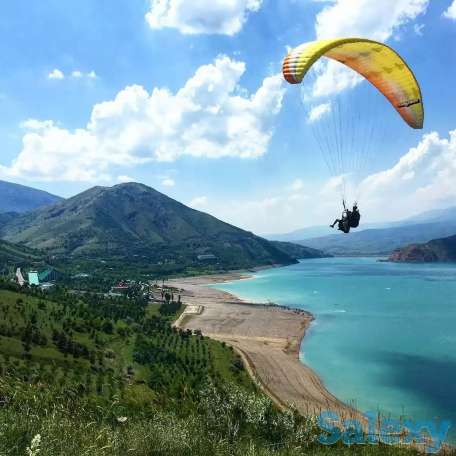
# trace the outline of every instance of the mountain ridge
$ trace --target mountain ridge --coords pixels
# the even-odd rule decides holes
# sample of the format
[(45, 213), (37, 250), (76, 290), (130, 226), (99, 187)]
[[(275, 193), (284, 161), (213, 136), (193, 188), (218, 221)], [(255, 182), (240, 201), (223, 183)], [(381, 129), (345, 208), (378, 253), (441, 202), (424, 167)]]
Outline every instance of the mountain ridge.
[(456, 220), (451, 223), (447, 222), (427, 223), (403, 226), (374, 230), (352, 231), (347, 235), (340, 233), (320, 238), (308, 239), (298, 244), (304, 243), (308, 247), (319, 249), (324, 251), (333, 255), (348, 256), (367, 255), (388, 255), (396, 249), (409, 244), (427, 242), (433, 239), (447, 237), (456, 233)]
[[(444, 228), (444, 223), (446, 222), (453, 226), (456, 222), (456, 205), (441, 209), (436, 209), (419, 213), (415, 215), (398, 221), (377, 223), (361, 223), (359, 230), (354, 230), (349, 234), (361, 237), (367, 236), (367, 234), (360, 235), (369, 230), (370, 234), (373, 234), (373, 230), (379, 230), (396, 229), (397, 233), (407, 231), (407, 227), (412, 226), (440, 223), (442, 228)], [(264, 236), (269, 240), (273, 240), (293, 242), (308, 245), (308, 239), (315, 240), (317, 246), (324, 249), (328, 248), (326, 243), (330, 241), (334, 240), (336, 244), (341, 244), (340, 247), (346, 247), (347, 240), (340, 237), (340, 233), (334, 234), (334, 231), (329, 228), (329, 226), (322, 225), (320, 226), (312, 226), (305, 228), (292, 231), (288, 233)], [(455, 233), (449, 233), (443, 229), (442, 231), (436, 231), (434, 238), (443, 237)], [(422, 237), (418, 236), (409, 242), (423, 242), (432, 239), (432, 237)], [(330, 242), (329, 248), (333, 247)], [(378, 231), (379, 235), (382, 232)], [(310, 241), (311, 244), (315, 241)]]
[(8, 241), (39, 249), (57, 256), (79, 257), (83, 256), (129, 258), (142, 257), (155, 263), (170, 262), (190, 264), (199, 262), (196, 258), (200, 255), (212, 255), (223, 267), (234, 268), (279, 264), (292, 264), (297, 260), (263, 238), (224, 222), (210, 215), (191, 208), (143, 184), (128, 183), (107, 187), (94, 187), (63, 201), (18, 216), (0, 226), (0, 237)]
[(53, 204), (63, 199), (63, 198), (41, 190), (15, 183), (0, 180), (0, 213), (12, 213), (10, 212), (23, 213), (47, 205)]

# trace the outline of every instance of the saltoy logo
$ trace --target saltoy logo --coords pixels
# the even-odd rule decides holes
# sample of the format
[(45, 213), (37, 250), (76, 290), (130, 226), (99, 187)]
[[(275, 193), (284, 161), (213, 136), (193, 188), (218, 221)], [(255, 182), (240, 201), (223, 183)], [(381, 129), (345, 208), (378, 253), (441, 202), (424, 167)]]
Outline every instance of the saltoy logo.
[(428, 453), (436, 453), (440, 450), (451, 425), (450, 421), (441, 421), (425, 420), (415, 421), (407, 419), (401, 420), (379, 417), (378, 413), (366, 412), (357, 419), (343, 419), (336, 412), (324, 411), (319, 416), (317, 421), (318, 425), (325, 433), (319, 436), (318, 441), (325, 445), (333, 445), (341, 440), (345, 445), (366, 444), (375, 444), (382, 443), (390, 445), (419, 445)]

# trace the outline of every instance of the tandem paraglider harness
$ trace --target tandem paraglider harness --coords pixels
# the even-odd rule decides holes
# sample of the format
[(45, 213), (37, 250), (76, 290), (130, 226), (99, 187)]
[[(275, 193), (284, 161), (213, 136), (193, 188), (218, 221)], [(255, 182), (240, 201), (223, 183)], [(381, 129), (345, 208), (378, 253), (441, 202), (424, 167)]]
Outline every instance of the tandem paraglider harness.
[(349, 233), (351, 228), (357, 228), (359, 225), (361, 216), (357, 206), (357, 202), (354, 203), (352, 211), (348, 210), (345, 205), (345, 201), (343, 201), (344, 208), (341, 219), (336, 219), (330, 227), (333, 228), (337, 224), (339, 230), (347, 234)]

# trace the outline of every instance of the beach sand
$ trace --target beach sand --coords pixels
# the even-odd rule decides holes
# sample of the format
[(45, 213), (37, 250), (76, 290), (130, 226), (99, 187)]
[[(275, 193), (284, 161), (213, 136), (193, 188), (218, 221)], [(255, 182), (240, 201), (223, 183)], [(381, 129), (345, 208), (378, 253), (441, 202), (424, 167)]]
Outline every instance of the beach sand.
[(316, 374), (299, 360), (299, 353), (301, 342), (314, 317), (308, 312), (273, 305), (246, 302), (229, 293), (205, 286), (211, 284), (243, 279), (250, 277), (239, 273), (234, 272), (221, 275), (202, 276), (169, 280), (166, 285), (180, 289), (183, 304), (204, 306), (200, 314), (182, 314), (175, 325), (183, 329), (201, 330), (204, 335), (230, 344), (241, 355), (250, 374), (264, 392), (281, 408), (293, 406), (304, 415), (315, 415), (324, 410), (332, 410), (345, 417), (359, 417), (358, 412), (340, 401), (329, 392)]

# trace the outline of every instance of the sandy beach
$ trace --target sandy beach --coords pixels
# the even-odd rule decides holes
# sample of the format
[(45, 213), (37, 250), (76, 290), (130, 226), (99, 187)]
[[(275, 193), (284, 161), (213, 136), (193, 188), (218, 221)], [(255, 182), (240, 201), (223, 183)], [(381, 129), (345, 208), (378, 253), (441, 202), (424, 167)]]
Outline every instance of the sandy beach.
[(204, 335), (228, 343), (240, 353), (249, 372), (256, 382), (275, 403), (282, 408), (293, 406), (302, 414), (317, 414), (323, 410), (334, 410), (345, 417), (359, 415), (353, 409), (340, 401), (329, 392), (316, 374), (299, 360), (299, 353), (301, 342), (314, 317), (308, 312), (272, 305), (246, 302), (229, 293), (211, 288), (205, 285), (243, 279), (250, 277), (239, 273), (233, 272), (228, 274), (195, 277), (169, 280), (167, 285), (180, 289), (183, 303), (189, 306), (202, 306), (201, 312), (184, 313), (175, 324), (182, 329), (201, 330)]

